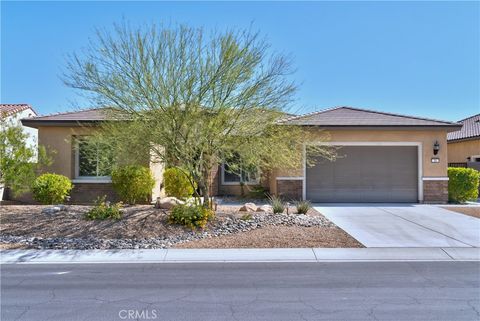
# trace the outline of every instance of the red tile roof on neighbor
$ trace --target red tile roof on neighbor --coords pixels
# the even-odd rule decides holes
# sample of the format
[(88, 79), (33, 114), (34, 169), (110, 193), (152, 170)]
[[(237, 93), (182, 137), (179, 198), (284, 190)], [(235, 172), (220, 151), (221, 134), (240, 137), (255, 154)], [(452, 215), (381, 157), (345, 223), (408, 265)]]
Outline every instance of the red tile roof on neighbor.
[(12, 115), (28, 109), (31, 109), (36, 116), (37, 114), (33, 108), (28, 104), (0, 104), (0, 115), (4, 116), (5, 117), (10, 116)]
[(460, 127), (461, 124), (452, 122), (404, 115), (383, 112), (371, 110), (349, 107), (335, 107), (333, 108), (298, 116), (290, 117), (282, 120), (280, 123), (291, 125), (314, 126), (337, 127), (396, 127), (408, 126), (421, 127)]
[(480, 139), (480, 114), (479, 114), (466, 118), (458, 122), (463, 124), (463, 126), (460, 130), (448, 133), (447, 138), (448, 141), (452, 141), (459, 140), (475, 138), (476, 137)]

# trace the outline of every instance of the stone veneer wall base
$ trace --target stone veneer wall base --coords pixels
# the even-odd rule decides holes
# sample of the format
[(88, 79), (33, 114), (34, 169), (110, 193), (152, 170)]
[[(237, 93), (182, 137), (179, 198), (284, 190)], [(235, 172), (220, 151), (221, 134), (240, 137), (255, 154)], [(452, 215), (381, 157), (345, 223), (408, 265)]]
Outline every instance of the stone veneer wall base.
[(288, 200), (302, 200), (303, 182), (302, 180), (282, 180), (278, 179), (277, 182), (277, 195), (282, 198)]
[(111, 183), (73, 183), (74, 187), (70, 194), (70, 204), (93, 204), (98, 197), (106, 196), (106, 200), (112, 202), (116, 202), (120, 201), (120, 199), (116, 192), (115, 192)]
[(428, 204), (444, 204), (448, 203), (448, 180), (442, 180), (436, 181), (438, 180), (431, 181), (426, 179), (423, 183), (424, 198), (423, 203)]

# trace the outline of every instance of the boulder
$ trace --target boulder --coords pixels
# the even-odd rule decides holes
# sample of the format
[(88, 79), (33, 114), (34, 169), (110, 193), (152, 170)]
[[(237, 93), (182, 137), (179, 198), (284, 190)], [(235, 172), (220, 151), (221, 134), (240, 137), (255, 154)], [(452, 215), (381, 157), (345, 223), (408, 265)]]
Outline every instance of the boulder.
[(246, 212), (255, 212), (257, 208), (257, 206), (253, 203), (245, 203), (239, 210), (239, 211)]
[(271, 205), (263, 205), (259, 207), (255, 210), (258, 212), (260, 212), (273, 213), (273, 209)]
[(175, 206), (175, 205), (184, 204), (186, 203), (174, 197), (166, 197), (161, 199), (157, 202), (157, 206), (162, 209), (166, 209), (169, 210)]
[(56, 206), (47, 207), (43, 209), (42, 209), (41, 213), (44, 214), (51, 215), (62, 211), (66, 211), (67, 209), (65, 205), (54, 205)]

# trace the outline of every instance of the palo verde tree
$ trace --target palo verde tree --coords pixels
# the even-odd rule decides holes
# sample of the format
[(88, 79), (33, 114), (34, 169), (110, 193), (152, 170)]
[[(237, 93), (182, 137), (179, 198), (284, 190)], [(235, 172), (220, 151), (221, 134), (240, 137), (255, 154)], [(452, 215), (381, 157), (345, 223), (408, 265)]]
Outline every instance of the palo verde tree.
[[(152, 26), (136, 28), (124, 23), (114, 27), (113, 32), (97, 31), (97, 36), (83, 52), (74, 53), (69, 57), (64, 79), (66, 84), (86, 94), (94, 104), (109, 107), (108, 111), (110, 122), (104, 124), (102, 139), (108, 140), (118, 155), (132, 159), (140, 155), (151, 155), (156, 160), (181, 167), (192, 178), (207, 206), (210, 195), (209, 182), (212, 169), (222, 163), (228, 163), (230, 171), (236, 171), (243, 167), (257, 167), (267, 170), (274, 167), (299, 168), (302, 157), (301, 143), (309, 139), (311, 133), (298, 127), (283, 125), (278, 121), (287, 116), (297, 86), (287, 79), (292, 71), (290, 61), (283, 55), (271, 52), (269, 44), (256, 33), (246, 30), (238, 30), (208, 33), (203, 30), (184, 26), (177, 26), (172, 28)], [(332, 159), (335, 155), (334, 150), (325, 146), (311, 147), (309, 154)], [(315, 140), (328, 139), (327, 134)]]

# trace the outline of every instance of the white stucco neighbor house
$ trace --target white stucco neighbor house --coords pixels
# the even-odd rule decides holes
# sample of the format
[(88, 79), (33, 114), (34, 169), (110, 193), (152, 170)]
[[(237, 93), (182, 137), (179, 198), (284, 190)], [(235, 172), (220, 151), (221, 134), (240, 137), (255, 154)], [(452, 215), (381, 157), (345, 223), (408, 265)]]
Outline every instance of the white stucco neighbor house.
[(9, 122), (15, 123), (22, 126), (24, 132), (28, 134), (28, 138), (27, 142), (28, 146), (32, 147), (37, 151), (38, 134), (38, 130), (34, 128), (23, 126), (20, 120), (22, 119), (34, 117), (38, 116), (35, 110), (28, 104), (0, 104), (0, 114), (2, 118), (6, 118)]
[[(27, 145), (33, 148), (34, 152), (38, 150), (38, 130), (34, 128), (23, 126), (21, 119), (31, 118), (38, 116), (35, 110), (28, 104), (0, 104), (0, 117), (5, 119), (12, 124), (16, 124), (21, 126), (24, 132), (28, 134)], [(4, 200), (3, 199), (4, 193), (4, 188), (3, 184), (0, 184), (0, 201)], [(35, 155), (31, 162), (36, 162), (37, 158)]]

